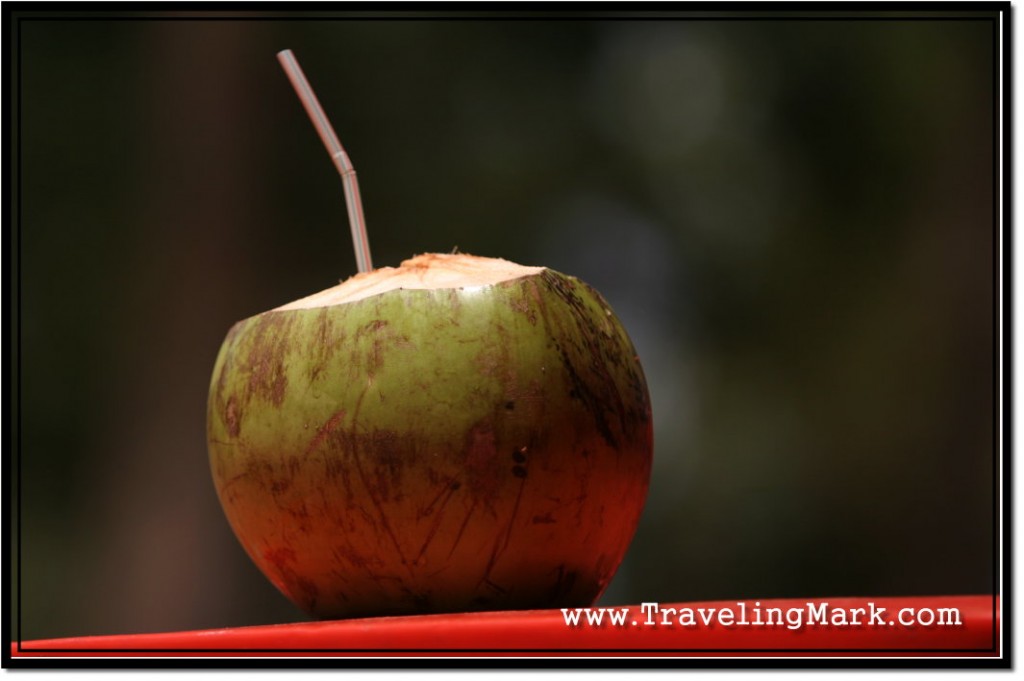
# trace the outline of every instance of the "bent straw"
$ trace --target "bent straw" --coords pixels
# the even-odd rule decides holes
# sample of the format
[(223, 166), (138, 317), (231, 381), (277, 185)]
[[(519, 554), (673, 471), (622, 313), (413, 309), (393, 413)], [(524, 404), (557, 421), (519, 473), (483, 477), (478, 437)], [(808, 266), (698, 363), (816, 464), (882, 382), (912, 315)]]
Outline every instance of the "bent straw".
[(356, 173), (336, 134), (294, 55), (289, 48), (278, 53), (277, 57), (341, 176), (346, 198), (346, 203), (358, 270), (362, 273), (373, 270), (367, 234)]

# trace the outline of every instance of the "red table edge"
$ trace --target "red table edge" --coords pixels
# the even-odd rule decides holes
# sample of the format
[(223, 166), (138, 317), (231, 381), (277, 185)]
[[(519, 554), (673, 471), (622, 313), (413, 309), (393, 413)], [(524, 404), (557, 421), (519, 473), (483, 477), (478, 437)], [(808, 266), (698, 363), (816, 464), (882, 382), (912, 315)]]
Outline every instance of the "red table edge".
[[(657, 614), (651, 605), (604, 606), (603, 625), (568, 625), (562, 610), (502, 611), (305, 622), (172, 632), (77, 637), (11, 642), (11, 657), (132, 657), (357, 656), (361, 657), (562, 656), (816, 656), (1001, 657), (1001, 599), (992, 595), (963, 595), (959, 596), (851, 597), (796, 599), (762, 599), (660, 604)], [(608, 623), (607, 612), (627, 612), (620, 625)], [(807, 624), (808, 613), (826, 615), (826, 623)], [(917, 616), (932, 626), (903, 624)], [(946, 624), (935, 623), (944, 618), (951, 620)], [(853, 609), (864, 609), (854, 617)]]

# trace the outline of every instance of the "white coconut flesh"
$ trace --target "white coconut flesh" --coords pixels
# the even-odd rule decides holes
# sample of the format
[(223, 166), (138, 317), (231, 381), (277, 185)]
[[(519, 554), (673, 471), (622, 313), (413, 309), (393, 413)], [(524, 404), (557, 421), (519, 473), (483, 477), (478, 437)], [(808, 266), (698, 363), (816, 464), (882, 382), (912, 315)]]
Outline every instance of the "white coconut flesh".
[(385, 267), (354, 275), (338, 285), (276, 308), (276, 310), (306, 309), (333, 306), (352, 302), (398, 289), (455, 289), (487, 286), (540, 273), (546, 268), (519, 265), (503, 259), (482, 257), (465, 254), (431, 254), (419, 255), (405, 261), (398, 267)]

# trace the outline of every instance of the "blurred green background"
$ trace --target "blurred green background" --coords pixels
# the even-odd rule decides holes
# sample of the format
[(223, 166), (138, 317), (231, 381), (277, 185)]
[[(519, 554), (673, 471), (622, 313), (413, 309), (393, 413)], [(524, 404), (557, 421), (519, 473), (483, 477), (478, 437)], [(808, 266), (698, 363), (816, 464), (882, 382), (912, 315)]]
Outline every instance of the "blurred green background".
[(415, 252), (459, 250), (550, 267), (579, 276), (601, 290), (628, 328), (646, 368), (655, 416), (656, 459), (647, 507), (631, 550), (602, 602), (993, 592), (994, 122), (996, 31), (992, 13), (957, 20), (788, 19), (552, 20), (327, 19), (295, 13), (214, 21), (215, 15), (137, 15), (132, 20), (24, 18), (17, 24), (20, 312), (20, 594), (20, 634), (24, 639), (249, 625), (304, 619), (252, 566), (222, 516), (211, 482), (205, 443), (206, 394), (216, 352), (233, 322), (332, 285), (355, 272), (340, 181), (274, 56), (282, 48), (294, 49), (359, 172), (376, 265), (395, 265)]

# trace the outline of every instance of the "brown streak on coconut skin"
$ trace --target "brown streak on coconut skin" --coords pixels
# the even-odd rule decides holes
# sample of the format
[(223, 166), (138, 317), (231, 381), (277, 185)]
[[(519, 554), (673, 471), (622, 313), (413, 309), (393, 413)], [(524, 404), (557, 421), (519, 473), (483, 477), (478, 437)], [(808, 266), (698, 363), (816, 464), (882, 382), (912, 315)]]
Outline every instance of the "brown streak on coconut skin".
[(382, 526), (398, 554), (403, 565), (412, 573), (412, 567), (406, 557), (396, 534), (389, 521), (387, 512), (381, 500), (374, 491), (368, 479), (367, 473), (364, 469), (360, 451), (363, 442), (359, 442), (354, 433), (357, 426), (358, 418), (367, 390), (364, 389), (357, 400), (352, 423), (353, 432), (348, 439), (348, 450), (359, 477), (376, 511)]
[(224, 420), (228, 430), (228, 434), (233, 438), (238, 438), (240, 431), (240, 419), (236, 396), (232, 395), (227, 402), (224, 414)]
[(249, 388), (250, 395), (257, 396), (267, 400), (276, 407), (280, 407), (284, 397), (288, 382), (284, 361), (289, 349), (287, 336), (291, 322), (288, 316), (269, 312), (259, 317), (255, 331), (255, 336), (249, 347), (248, 368), (250, 373)]
[(346, 414), (345, 409), (339, 409), (323, 424), (318, 428), (316, 433), (305, 450), (306, 456), (319, 448), (327, 437), (336, 430), (344, 419)]
[[(440, 527), (444, 517), (443, 512), (446, 506), (460, 486), (458, 482), (452, 482), (447, 487), (447, 489), (442, 491), (443, 501), (441, 501), (428, 532), (426, 537), (414, 562), (417, 566), (421, 563), (427, 550), (432, 543)], [(432, 508), (427, 513), (428, 515), (434, 512)]]
[(479, 584), (486, 584), (503, 592), (506, 590), (491, 581), (491, 574), (502, 555), (508, 548), (511, 536), (516, 526), (516, 520), (519, 514), (521, 504), (527, 476), (526, 469), (522, 466), (513, 466), (513, 475), (519, 479), (519, 484), (512, 510), (502, 533), (497, 537)]
[(462, 539), (469, 523), (472, 518), (477, 506), (478, 501), (474, 499), (466, 513), (453, 542), (452, 546), (448, 554), (447, 558), (451, 558)]
[[(225, 361), (217, 378), (216, 383), (217, 387), (216, 394), (218, 398), (224, 394), (226, 378), (230, 375), (234, 361), (233, 357), (230, 353), (225, 356)], [(236, 338), (245, 325), (245, 322), (238, 322), (230, 328), (222, 345), (225, 347), (230, 347), (234, 345)]]
[(493, 465), (497, 450), (495, 440), (496, 436), (492, 419), (488, 416), (476, 424), (467, 434), (465, 446), (465, 471), (468, 478), (469, 490), (489, 508), (493, 511), (493, 503), (500, 481), (493, 475)]
[(387, 327), (388, 322), (381, 319), (375, 319), (358, 329), (353, 340), (358, 344), (367, 336), (372, 337), (371, 350), (368, 354), (363, 368), (370, 381), (381, 370), (383, 359), (383, 347), (385, 340), (382, 336), (382, 330)]
[(344, 345), (347, 339), (346, 334), (342, 331), (337, 331), (334, 327), (329, 309), (323, 308), (317, 317), (316, 328), (306, 352), (306, 356), (311, 358), (309, 365), (309, 379), (311, 383), (318, 380), (333, 358), (336, 351)]
[[(627, 422), (638, 421), (642, 424), (649, 424), (651, 416), (649, 401), (646, 397), (647, 393), (646, 382), (640, 361), (631, 342), (621, 329), (616, 330), (611, 326), (604, 334), (610, 336), (614, 334), (622, 341), (620, 351), (609, 355), (604, 354), (613, 365), (626, 367), (629, 386), (632, 392), (631, 404), (641, 404), (645, 407), (640, 411), (629, 410), (622, 410), (621, 419), (625, 429)], [(610, 306), (601, 294), (587, 283), (580, 281), (579, 283), (599, 304), (605, 311), (607, 316), (611, 316)], [(623, 352), (623, 348), (630, 352)]]
[[(563, 275), (545, 271), (541, 277), (543, 284), (573, 311), (571, 318), (578, 332), (575, 336), (583, 340), (583, 344), (571, 349), (560, 343), (555, 343), (572, 386), (570, 396), (581, 401), (592, 416), (599, 431), (613, 449), (620, 450), (618, 437), (614, 434), (606, 412), (619, 413), (618, 432), (627, 437), (634, 437), (634, 428), (641, 428), (650, 420), (649, 401), (642, 399), (647, 392), (639, 363), (628, 339), (621, 339), (629, 353), (628, 358), (619, 344), (603, 342), (614, 333), (609, 329), (600, 329), (588, 313), (582, 298), (573, 289)], [(626, 367), (629, 386), (633, 392), (633, 402), (647, 405), (645, 409), (638, 411), (627, 409), (621, 395), (614, 389), (615, 383), (610, 367)], [(611, 314), (607, 303), (596, 290), (582, 282), (572, 280), (594, 298), (607, 315)], [(554, 336), (554, 328), (545, 303), (541, 302), (545, 322)], [(582, 367), (573, 356), (590, 358)]]
[[(453, 493), (461, 487), (460, 483), (452, 478), (448, 478), (442, 483), (441, 488), (435, 497), (425, 506), (417, 510), (416, 516), (417, 520), (433, 515), (436, 509), (439, 511), (447, 502)], [(435, 475), (432, 470), (429, 475), (433, 478)], [(437, 506), (440, 501), (441, 503), (440, 507)], [(441, 502), (442, 498), (445, 501)]]
[(549, 595), (550, 600), (554, 602), (559, 602), (572, 592), (573, 587), (577, 581), (578, 575), (575, 571), (568, 570), (566, 564), (561, 564), (557, 567), (555, 582)]

